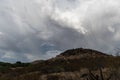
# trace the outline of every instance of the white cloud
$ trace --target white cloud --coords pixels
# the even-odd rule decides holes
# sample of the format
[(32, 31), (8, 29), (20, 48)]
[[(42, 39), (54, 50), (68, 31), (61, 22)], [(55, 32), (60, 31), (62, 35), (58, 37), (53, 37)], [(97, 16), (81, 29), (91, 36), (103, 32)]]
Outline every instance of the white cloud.
[(25, 54), (23, 55), (27, 57), (26, 58), (30, 61), (32, 61), (40, 59), (40, 58), (36, 56), (33, 54), (34, 55), (30, 54)]
[(14, 59), (15, 58), (15, 54), (13, 52), (9, 51), (5, 53), (1, 58), (3, 58)]
[(108, 27), (108, 29), (109, 31), (114, 33), (115, 31), (116, 30), (112, 27)]
[[(119, 40), (120, 40), (119, 34), (120, 32), (120, 1), (118, 0), (99, 0), (101, 1), (95, 0), (63, 0), (65, 1), (59, 0), (30, 0), (32, 1), (26, 0), (1, 0), (0, 3), (0, 37), (1, 35), (0, 42), (0, 51), (4, 51), (4, 56), (3, 54), (0, 56), (7, 58), (11, 58), (10, 54), (15, 54), (17, 56), (15, 57), (20, 56), (19, 60), (23, 60), (27, 57), (28, 60), (32, 60), (37, 59), (52, 57), (52, 56), (56, 55), (55, 51), (63, 51), (67, 49), (81, 47), (85, 47), (99, 50), (105, 52), (111, 52), (115, 48), (120, 46)], [(14, 61), (18, 59), (14, 57)], [(9, 53), (7, 52), (12, 51)]]
[(49, 58), (54, 57), (62, 52), (63, 51), (53, 50), (51, 51), (47, 51), (45, 57)]

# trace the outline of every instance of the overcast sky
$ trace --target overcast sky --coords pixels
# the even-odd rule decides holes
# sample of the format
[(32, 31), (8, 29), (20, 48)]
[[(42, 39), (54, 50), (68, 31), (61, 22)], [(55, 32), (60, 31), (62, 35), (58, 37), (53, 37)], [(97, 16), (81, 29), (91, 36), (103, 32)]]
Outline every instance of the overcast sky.
[(0, 0), (0, 61), (5, 61), (9, 62), (22, 61), (26, 62), (27, 61), (33, 61), (39, 59), (47, 59), (55, 56), (65, 50), (69, 49), (78, 48), (80, 47), (93, 49), (97, 50), (111, 54), (115, 54), (117, 50), (117, 48), (120, 48), (120, 0), (67, 0)]

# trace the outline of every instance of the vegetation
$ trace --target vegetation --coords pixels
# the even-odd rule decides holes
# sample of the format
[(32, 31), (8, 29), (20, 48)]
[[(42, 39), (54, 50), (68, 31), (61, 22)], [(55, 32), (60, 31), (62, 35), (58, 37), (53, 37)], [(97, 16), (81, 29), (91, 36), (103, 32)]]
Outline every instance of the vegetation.
[(35, 63), (23, 63), (19, 61), (13, 64), (7, 63), (0, 63), (0, 80), (120, 80), (120, 76), (119, 78), (120, 72), (120, 56), (116, 56), (107, 55), (103, 53), (96, 51), (88, 49), (73, 49), (75, 50), (70, 50), (66, 51), (63, 53), (54, 58), (47, 60), (42, 61)]
[(0, 62), (0, 72), (3, 73), (8, 73), (6, 72), (10, 71), (10, 69), (18, 67), (26, 67), (30, 65), (30, 63), (23, 63), (19, 61), (17, 61), (17, 62), (13, 64), (11, 63)]

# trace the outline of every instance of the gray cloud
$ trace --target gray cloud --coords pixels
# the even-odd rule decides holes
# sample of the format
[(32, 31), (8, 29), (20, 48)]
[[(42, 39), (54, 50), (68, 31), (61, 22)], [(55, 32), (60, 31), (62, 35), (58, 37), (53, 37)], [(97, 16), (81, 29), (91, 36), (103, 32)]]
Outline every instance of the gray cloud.
[(6, 61), (13, 62), (18, 60), (25, 61), (32, 61), (38, 59), (46, 59), (52, 57), (65, 50), (68, 49), (80, 47), (84, 47), (94, 49), (105, 52), (110, 53), (116, 53), (114, 48), (119, 48), (120, 44), (119, 42), (120, 38), (120, 8), (119, 10), (120, 4), (119, 6), (120, 2), (119, 0), (103, 0), (99, 1), (95, 0), (63, 0), (65, 1), (59, 0), (33, 0), (31, 1), (27, 0), (0, 0), (0, 57), (1, 55), (0, 60), (2, 61)]

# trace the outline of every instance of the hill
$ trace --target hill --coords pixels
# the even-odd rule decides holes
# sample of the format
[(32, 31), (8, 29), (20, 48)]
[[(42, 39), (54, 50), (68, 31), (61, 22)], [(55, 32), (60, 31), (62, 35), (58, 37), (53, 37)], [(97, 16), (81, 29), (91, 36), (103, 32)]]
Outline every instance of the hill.
[(73, 58), (80, 57), (78, 58), (87, 57), (106, 57), (111, 55), (108, 55), (105, 53), (100, 52), (95, 50), (89, 49), (77, 48), (79, 49), (74, 49), (68, 50), (64, 52), (57, 56), (58, 57), (67, 57), (65, 58), (71, 57), (75, 57)]
[(103, 80), (102, 78), (104, 78), (104, 80), (119, 80), (120, 79), (118, 75), (120, 75), (119, 71), (120, 69), (120, 57), (118, 56), (107, 55), (107, 54), (95, 50), (79, 48), (78, 49), (74, 49), (68, 50), (64, 52), (59, 55), (58, 55), (54, 58), (53, 58), (46, 60), (38, 60), (31, 63), (29, 65), (23, 66), (20, 65), (15, 67), (11, 67), (3, 72), (1, 72), (0, 79), (1, 80)]

